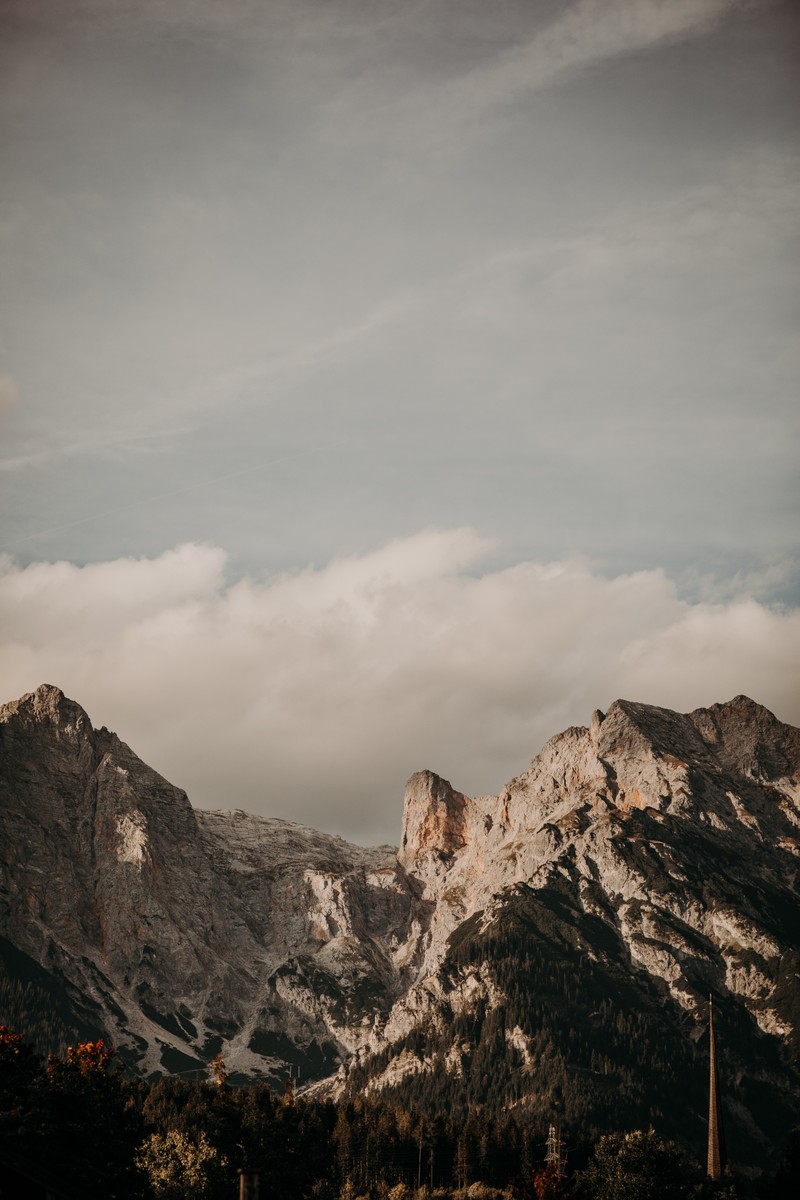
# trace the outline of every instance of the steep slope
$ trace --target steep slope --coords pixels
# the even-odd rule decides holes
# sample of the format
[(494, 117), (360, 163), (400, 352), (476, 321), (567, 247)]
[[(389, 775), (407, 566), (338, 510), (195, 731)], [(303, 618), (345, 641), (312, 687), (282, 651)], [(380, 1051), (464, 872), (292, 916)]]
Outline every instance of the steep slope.
[(494, 796), (470, 798), (428, 770), (412, 777), (406, 789), (401, 850), (357, 847), (291, 823), (230, 812), (194, 812), (187, 798), (53, 687), (43, 687), (0, 710), (0, 961), (6, 963), (0, 1003), (21, 996), (78, 1032), (101, 1030), (142, 1070), (199, 1070), (219, 1050), (239, 1075), (281, 1078), (290, 1064), (331, 1092), (387, 1089), (424, 1104), (525, 1106), (546, 1119), (559, 1107), (567, 1126), (584, 1129), (651, 1123), (696, 1145), (704, 1125), (707, 997), (714, 994), (728, 1117), (742, 1161), (759, 1162), (797, 1113), (800, 1034), (798, 863), (800, 856), (800, 733), (745, 697), (685, 715), (624, 700), (550, 740), (525, 772)]
[(559, 1105), (568, 1124), (586, 1127), (669, 1121), (672, 1133), (696, 1142), (702, 1133), (705, 1092), (705, 1026), (708, 994), (714, 993), (725, 1054), (728, 1110), (740, 1156), (758, 1162), (779, 1129), (787, 1129), (797, 1111), (798, 998), (798, 825), (800, 821), (800, 733), (745, 697), (687, 715), (619, 700), (584, 728), (570, 729), (552, 739), (526, 771), (496, 796), (469, 799), (429, 772), (413, 777), (407, 788), (401, 862), (423, 886), (430, 919), (417, 938), (418, 980), (395, 1005), (386, 1024), (351, 1066), (349, 1087), (395, 1089), (406, 1099), (511, 1106), (524, 1101), (545, 1115)]
[(606, 715), (596, 712), (590, 728), (570, 729), (550, 740), (525, 774), (510, 782), (499, 796), (468, 800), (430, 772), (412, 777), (406, 793), (401, 862), (424, 885), (423, 902), (430, 896), (432, 917), (423, 942), (424, 967), (434, 968), (454, 928), (510, 885), (524, 882), (536, 888), (557, 877), (571, 880), (586, 911), (614, 920), (634, 962), (667, 985), (674, 998), (691, 1012), (710, 989), (738, 995), (763, 1030), (797, 1039), (800, 1015), (781, 982), (796, 962), (784, 953), (797, 937), (797, 892), (800, 822), (800, 731), (781, 724), (769, 712), (742, 696), (732, 702), (683, 716), (650, 706), (617, 701)]
[(6, 974), (25, 979), (37, 963), (50, 977), (39, 980), (70, 1027), (105, 1032), (129, 1059), (147, 1070), (200, 1068), (224, 1043), (231, 1068), (248, 1073), (282, 1074), (289, 1059), (305, 1074), (335, 1067), (357, 1041), (363, 1023), (387, 1007), (397, 985), (396, 970), (380, 936), (406, 920), (409, 898), (391, 847), (367, 850), (288, 822), (263, 820), (243, 813), (195, 813), (184, 794), (143, 763), (111, 732), (93, 729), (85, 712), (56, 688), (45, 686), (0, 710), (1, 927), (6, 942)]

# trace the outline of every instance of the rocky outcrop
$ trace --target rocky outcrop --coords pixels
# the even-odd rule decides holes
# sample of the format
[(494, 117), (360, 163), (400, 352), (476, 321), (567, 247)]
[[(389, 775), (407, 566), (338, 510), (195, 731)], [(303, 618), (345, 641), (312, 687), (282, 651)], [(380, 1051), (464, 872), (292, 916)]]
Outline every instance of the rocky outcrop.
[(10, 944), (59, 979), (66, 979), (79, 1002), (79, 1020), (92, 1022), (143, 1070), (200, 1068), (224, 1044), (231, 1069), (248, 1074), (282, 1073), (289, 1059), (304, 1074), (333, 1069), (358, 1044), (363, 1026), (385, 1010), (399, 985), (389, 940), (407, 924), (411, 896), (392, 847), (367, 850), (289, 822), (264, 820), (244, 813), (195, 813), (184, 794), (151, 769), (111, 732), (94, 729), (86, 713), (56, 688), (45, 686), (0, 710), (1, 932)]
[(403, 865), (413, 870), (420, 858), (432, 855), (444, 860), (465, 847), (467, 833), (465, 816), (467, 807), (467, 797), (455, 791), (447, 781), (430, 771), (423, 771), (413, 775), (407, 783), (404, 796), (403, 826), (399, 858)]
[[(235, 812), (194, 812), (185, 795), (146, 766), (112, 732), (94, 729), (83, 710), (50, 686), (0, 708), (0, 914), (6, 942), (63, 982), (75, 1002), (142, 1070), (197, 1070), (221, 1048), (230, 1067), (244, 1075), (280, 1076), (290, 1063), (305, 1078), (336, 1077), (335, 1088), (400, 1086), (423, 1077), (469, 1081), (481, 1039), (463, 1034), (473, 1014), (505, 1014), (501, 1043), (516, 1055), (533, 1090), (542, 1050), (532, 1016), (541, 982), (569, 970), (593, 972), (594, 985), (647, 1012), (674, 1048), (702, 1031), (707, 994), (712, 991), (738, 1039), (737, 1071), (773, 1079), (800, 1050), (798, 887), (800, 860), (800, 733), (746, 697), (686, 714), (621, 700), (551, 739), (526, 770), (494, 796), (468, 797), (428, 770), (413, 776), (406, 788), (401, 848), (364, 849), (294, 824)], [(522, 982), (509, 989), (498, 947), (514, 944), (525, 961), (534, 945), (540, 962), (528, 1005), (509, 1017)], [(604, 1006), (594, 997), (580, 1020), (591, 1030)]]
[[(414, 932), (417, 976), (351, 1063), (351, 1079), (356, 1087), (400, 1087), (413, 1098), (426, 1096), (424, 1078), (435, 1079), (440, 1092), (457, 1085), (473, 1103), (493, 1087), (491, 1074), (476, 1091), (475, 1075), (501, 1052), (481, 1034), (489, 1013), (500, 1014), (508, 1045), (523, 1044), (516, 1058), (530, 1096), (549, 1092), (558, 1073), (535, 1062), (541, 991), (551, 978), (589, 975), (584, 1002), (559, 983), (549, 999), (550, 1013), (572, 1014), (547, 1051), (573, 1055), (575, 1028), (595, 1030), (595, 1047), (556, 1084), (576, 1104), (575, 1071), (615, 1077), (621, 1097), (632, 1088), (623, 1057), (608, 1058), (617, 1026), (597, 1020), (609, 995), (640, 1020), (650, 1051), (628, 1043), (644, 1091), (629, 1120), (640, 1121), (646, 1088), (665, 1106), (671, 1087), (673, 1108), (702, 1125), (704, 1070), (682, 1055), (703, 1036), (709, 992), (714, 995), (728, 1034), (727, 1070), (737, 1101), (732, 1118), (743, 1157), (757, 1157), (771, 1123), (786, 1128), (800, 1096), (796, 1063), (800, 1047), (800, 928), (797, 921), (800, 872), (800, 732), (741, 695), (728, 703), (686, 714), (621, 700), (594, 714), (588, 728), (571, 728), (551, 739), (525, 772), (495, 796), (469, 798), (430, 776), (416, 777), (408, 791), (406, 829), (413, 830), (400, 855), (419, 885), (430, 916)], [(663, 1036), (669, 1046), (660, 1068), (652, 1064), (652, 1043)], [(538, 966), (521, 981), (513, 964), (533, 954)], [(467, 1040), (442, 1031), (462, 1029), (470, 1016), (477, 1035)], [(507, 1087), (508, 1104), (519, 1093)]]

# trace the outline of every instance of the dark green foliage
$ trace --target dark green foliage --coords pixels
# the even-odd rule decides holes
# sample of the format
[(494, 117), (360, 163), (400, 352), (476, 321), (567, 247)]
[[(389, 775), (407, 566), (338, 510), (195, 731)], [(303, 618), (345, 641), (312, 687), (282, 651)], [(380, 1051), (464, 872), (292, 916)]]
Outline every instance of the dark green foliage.
[[(275, 1093), (264, 1084), (239, 1088), (207, 1079), (168, 1077), (152, 1082), (125, 1077), (113, 1054), (100, 1043), (82, 1044), (46, 1065), (17, 1034), (0, 1030), (0, 1156), (30, 1164), (45, 1163), (57, 1186), (68, 1196), (102, 1196), (114, 1200), (153, 1200), (148, 1179), (134, 1165), (149, 1137), (177, 1134), (197, 1145), (201, 1140), (213, 1149), (214, 1161), (203, 1196), (208, 1200), (227, 1200), (237, 1194), (237, 1169), (243, 1164), (261, 1171), (262, 1195), (304, 1200), (336, 1200), (347, 1194), (384, 1200), (391, 1189), (430, 1187), (444, 1197), (479, 1184), (485, 1189), (511, 1189), (517, 1197), (531, 1197), (542, 1183), (547, 1125), (531, 1115), (531, 1106), (505, 1110), (484, 1105), (453, 1109), (412, 1107), (389, 1097), (355, 1096), (336, 1105)], [(604, 1137), (595, 1148), (594, 1158), (578, 1176), (585, 1200), (731, 1200), (738, 1194), (730, 1180), (719, 1186), (703, 1181), (699, 1166), (688, 1163), (676, 1148), (651, 1132)], [(502, 1023), (494, 1012), (483, 1012), (481, 1019), (487, 1054), (484, 1064), (488, 1075), (491, 1047), (499, 1054)], [(574, 1136), (568, 1140), (570, 1173), (582, 1164)], [(572, 1194), (570, 1178), (541, 1194), (560, 1197)], [(794, 1170), (791, 1146), (785, 1167), (774, 1186)], [(774, 1189), (764, 1194), (773, 1200), (782, 1194)], [(178, 1200), (197, 1200), (182, 1193)]]
[(0, 976), (0, 1021), (13, 1028), (26, 1028), (31, 1046), (40, 1054), (45, 1055), (52, 1052), (63, 1052), (68, 1044), (76, 1039), (76, 1030), (68, 1026), (62, 1018), (62, 1011), (51, 995), (35, 983)]
[(69, 1043), (81, 1040), (92, 1040), (102, 1036), (99, 1012), (85, 997), (78, 994), (56, 974), (50, 973), (5, 938), (0, 935), (0, 1022), (8, 1027), (26, 1030), (26, 1040), (42, 1055), (63, 1052)]
[(1, 1036), (0, 1065), (7, 1085), (0, 1095), (0, 1153), (15, 1163), (34, 1171), (43, 1164), (67, 1194), (135, 1198), (143, 1194), (142, 1182), (133, 1160), (143, 1129), (138, 1110), (137, 1096), (141, 1083), (125, 1080), (112, 1051), (106, 1050), (102, 1042), (83, 1044), (68, 1050), (63, 1058), (51, 1056), (46, 1068), (36, 1058), (16, 1055), (17, 1067), (8, 1061), (12, 1035), (3, 1030)]
[(160, 1058), (162, 1067), (166, 1071), (178, 1074), (190, 1072), (195, 1072), (201, 1075), (205, 1074), (207, 1069), (206, 1064), (199, 1059), (187, 1053), (183, 1053), (172, 1046), (167, 1044), (162, 1044)]
[(800, 1124), (790, 1132), (786, 1141), (781, 1159), (775, 1173), (762, 1187), (760, 1194), (763, 1200), (784, 1200), (796, 1193), (800, 1179)]
[[(479, 1105), (498, 1112), (521, 1103), (544, 1122), (558, 1109), (568, 1127), (594, 1137), (605, 1129), (660, 1120), (666, 1108), (685, 1115), (693, 1107), (683, 1133), (700, 1137), (698, 1114), (703, 1107), (703, 1073), (685, 1029), (678, 1028), (679, 1016), (666, 1013), (662, 997), (650, 983), (631, 983), (629, 969), (614, 961), (620, 950), (601, 921), (578, 911), (567, 888), (534, 891), (521, 886), (499, 920), (484, 933), (468, 922), (458, 932), (441, 972), (444, 987), (473, 968), (488, 976), (505, 998), (503, 1006), (490, 1009), (481, 1004), (444, 1019), (427, 1030), (415, 1030), (397, 1048), (351, 1072), (352, 1087), (357, 1090), (396, 1053), (406, 1049), (433, 1062), (434, 1070), (408, 1078), (397, 1090), (397, 1099), (414, 1105), (469, 1109)], [(599, 927), (585, 932), (587, 942), (609, 941), (609, 953), (604, 962), (593, 962), (582, 951), (580, 931), (590, 921)], [(467, 1047), (461, 1059), (461, 1074), (439, 1070), (454, 1043)], [(527, 1065), (506, 1032), (519, 1028), (529, 1044), (531, 1061)]]
[[(706, 1138), (708, 1039), (695, 1040), (693, 1021), (648, 974), (632, 970), (627, 947), (605, 920), (587, 913), (572, 879), (558, 878), (538, 889), (518, 885), (488, 928), (479, 913), (457, 929), (439, 975), (445, 997), (470, 974), (477, 975), (503, 998), (499, 1007), (480, 1002), (455, 1013), (442, 1004), (427, 1027), (417, 1027), (401, 1042), (351, 1069), (348, 1079), (352, 1095), (360, 1092), (404, 1050), (420, 1059), (421, 1069), (384, 1092), (400, 1104), (425, 1110), (519, 1112), (542, 1127), (558, 1112), (569, 1141), (591, 1142), (610, 1130), (654, 1126), (690, 1150), (702, 1149)], [(720, 999), (717, 1015), (718, 1044), (722, 1046), (723, 1102), (733, 1101), (726, 1114), (738, 1162), (763, 1165), (764, 1151), (750, 1119), (754, 1115), (762, 1129), (779, 1139), (792, 1122), (791, 1078), (776, 1040), (763, 1038), (742, 1006)], [(523, 1034), (529, 1051), (526, 1062), (510, 1035), (516, 1028)], [(785, 1095), (762, 1080), (784, 1074), (788, 1081)], [(458, 1070), (453, 1070), (453, 1047), (463, 1047)]]
[(612, 1134), (602, 1137), (596, 1145), (592, 1159), (584, 1171), (579, 1173), (576, 1183), (576, 1195), (584, 1200), (685, 1200), (702, 1180), (696, 1164), (688, 1163), (677, 1146), (659, 1137), (653, 1132), (636, 1131), (628, 1134)]
[(286, 1063), (298, 1068), (301, 1078), (320, 1078), (335, 1071), (340, 1061), (336, 1047), (331, 1042), (320, 1044), (314, 1039), (305, 1048), (298, 1045), (284, 1034), (257, 1028), (252, 1033), (249, 1043), (249, 1048), (259, 1055), (281, 1058)]

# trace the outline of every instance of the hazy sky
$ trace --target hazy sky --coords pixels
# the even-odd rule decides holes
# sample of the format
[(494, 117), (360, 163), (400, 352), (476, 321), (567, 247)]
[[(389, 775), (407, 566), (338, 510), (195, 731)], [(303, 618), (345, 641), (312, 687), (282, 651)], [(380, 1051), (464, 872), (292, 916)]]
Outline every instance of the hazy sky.
[(398, 838), (403, 780), (428, 766), (468, 792), (496, 791), (554, 732), (622, 696), (688, 709), (745, 692), (800, 724), (799, 415), (800, 9), (788, 0), (8, 0), (0, 0), (0, 675), (6, 700), (47, 681), (59, 685), (204, 807), (238, 807), (297, 819), (362, 840)]

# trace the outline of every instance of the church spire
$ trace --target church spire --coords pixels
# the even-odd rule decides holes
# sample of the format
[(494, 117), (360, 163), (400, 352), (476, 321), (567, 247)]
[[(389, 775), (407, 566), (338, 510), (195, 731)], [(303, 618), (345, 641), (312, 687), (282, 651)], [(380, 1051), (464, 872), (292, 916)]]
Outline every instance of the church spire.
[(708, 1144), (707, 1175), (712, 1180), (721, 1180), (725, 1165), (725, 1152), (721, 1110), (719, 1100), (719, 1090), (713, 1018), (713, 1009), (712, 996), (709, 996), (710, 1071), (709, 1094)]

